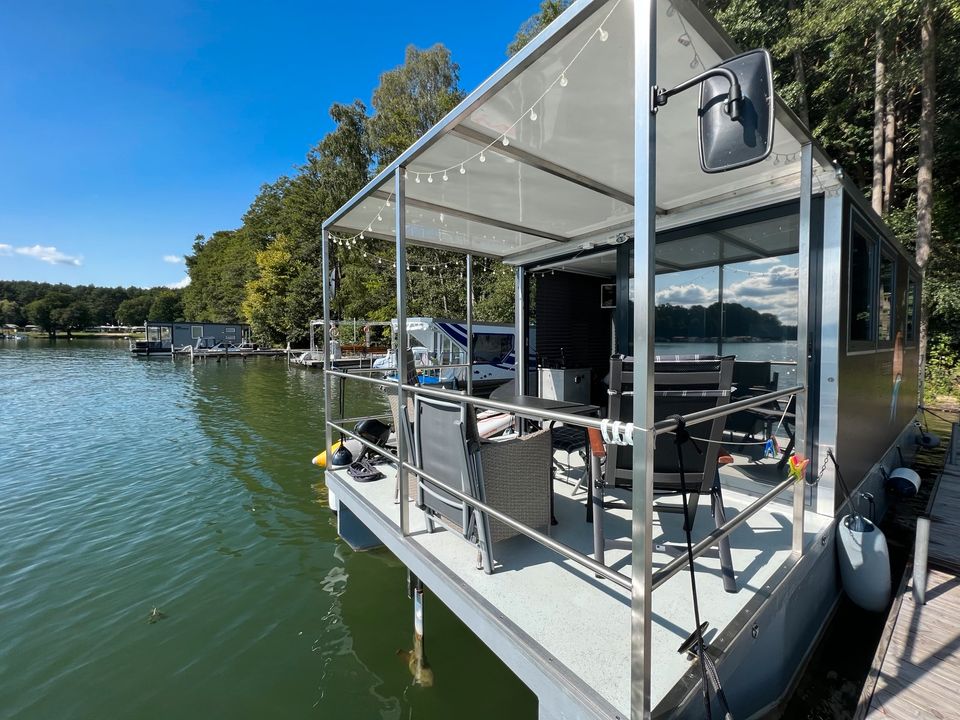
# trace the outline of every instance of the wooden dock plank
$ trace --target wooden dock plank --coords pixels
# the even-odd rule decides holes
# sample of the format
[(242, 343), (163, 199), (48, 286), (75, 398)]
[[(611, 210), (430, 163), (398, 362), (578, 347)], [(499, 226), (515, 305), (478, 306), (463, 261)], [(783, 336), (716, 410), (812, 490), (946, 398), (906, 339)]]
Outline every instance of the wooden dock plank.
[(938, 480), (929, 508), (931, 522), (926, 604), (920, 606), (915, 602), (910, 581), (905, 578), (900, 588), (900, 595), (891, 608), (887, 631), (875, 658), (870, 681), (864, 688), (856, 717), (870, 719), (913, 720), (920, 718), (960, 719), (960, 576), (960, 465), (960, 444), (958, 440), (958, 426), (954, 425), (945, 467)]

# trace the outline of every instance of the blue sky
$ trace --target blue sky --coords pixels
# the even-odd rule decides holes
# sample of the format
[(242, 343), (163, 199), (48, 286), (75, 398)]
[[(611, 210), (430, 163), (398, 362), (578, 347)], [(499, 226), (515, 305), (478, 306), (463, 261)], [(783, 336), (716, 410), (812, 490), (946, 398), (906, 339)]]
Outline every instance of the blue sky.
[(224, 1), (220, 2), (68, 1), (0, 2), (0, 278), (81, 284), (150, 286), (176, 283), (185, 276), (180, 260), (197, 234), (235, 227), (260, 186), (289, 171), (332, 126), (327, 111), (332, 102), (368, 101), (381, 72), (402, 63), (405, 46), (445, 43), (461, 67), (461, 86), (468, 92), (506, 60), (505, 49), (521, 23), (538, 9), (538, 0), (488, 2), (479, 7), (437, 2), (381, 2), (349, 3)]

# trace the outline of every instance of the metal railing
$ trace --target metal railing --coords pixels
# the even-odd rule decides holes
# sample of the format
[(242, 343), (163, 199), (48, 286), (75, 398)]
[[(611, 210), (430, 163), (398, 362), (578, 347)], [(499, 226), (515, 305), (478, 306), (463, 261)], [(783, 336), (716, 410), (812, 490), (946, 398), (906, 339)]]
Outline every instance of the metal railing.
[[(329, 427), (385, 458), (396, 465), (427, 480), (476, 510), (484, 513), (573, 562), (624, 589), (631, 590), (630, 578), (522, 523), (479, 500), (426, 473), (415, 465), (399, 459), (397, 455), (363, 438), (334, 421), (326, 420)], [(472, 406), (502, 411), (533, 418), (600, 430), (604, 420), (556, 411), (528, 407), (508, 402), (392, 382), (359, 374), (333, 370), (324, 370), (328, 376), (365, 382), (381, 386), (398, 386), (403, 392), (448, 401), (454, 400)], [(797, 482), (796, 478), (790, 477), (777, 485), (743, 509), (734, 517), (712, 531), (693, 546), (693, 559), (698, 558)], [(781, 398), (806, 392), (804, 386), (797, 385), (781, 390), (775, 391), (683, 416), (685, 425), (690, 426), (763, 405)], [(687, 553), (675, 558), (653, 574), (653, 591), (661, 586), (689, 563)], [(654, 429), (656, 435), (672, 432), (678, 426), (675, 418), (656, 422)], [(342, 422), (356, 421), (357, 417), (338, 421)], [(802, 486), (794, 492), (804, 491)]]

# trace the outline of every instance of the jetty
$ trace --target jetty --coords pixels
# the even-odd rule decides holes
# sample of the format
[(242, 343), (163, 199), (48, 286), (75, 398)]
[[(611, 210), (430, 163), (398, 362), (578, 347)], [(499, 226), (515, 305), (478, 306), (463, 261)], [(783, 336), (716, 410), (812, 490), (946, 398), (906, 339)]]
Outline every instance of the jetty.
[(925, 516), (917, 520), (917, 544), (889, 613), (884, 632), (860, 698), (855, 720), (930, 718), (960, 718), (956, 698), (960, 693), (960, 586), (960, 445), (958, 441), (958, 425), (954, 424), (944, 467), (932, 492)]

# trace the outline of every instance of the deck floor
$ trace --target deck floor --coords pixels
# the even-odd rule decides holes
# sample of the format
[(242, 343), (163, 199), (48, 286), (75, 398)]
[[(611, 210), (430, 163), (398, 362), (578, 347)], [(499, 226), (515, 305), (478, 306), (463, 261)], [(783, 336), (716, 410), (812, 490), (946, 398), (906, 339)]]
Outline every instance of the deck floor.
[[(448, 531), (426, 532), (422, 513), (411, 506), (411, 534), (407, 540), (426, 552), (478, 596), (493, 604), (501, 620), (511, 623), (532, 640), (533, 651), (553, 658), (581, 679), (615, 709), (625, 713), (630, 706), (630, 597), (627, 591), (584, 570), (524, 536), (498, 543), (493, 549), (498, 566), (491, 576), (476, 568), (477, 554), (461, 537)], [(792, 516), (791, 496), (790, 492), (757, 513), (731, 535), (733, 561), (740, 592), (728, 593), (723, 590), (716, 551), (696, 560), (702, 620), (709, 622), (708, 640), (732, 623), (751, 600), (771, 589), (764, 586), (791, 556)], [(694, 629), (688, 572), (678, 573), (655, 592), (652, 606), (654, 629), (652, 639), (652, 708), (691, 668), (690, 662), (676, 650)], [(385, 479), (360, 485), (342, 471), (328, 471), (328, 485), (348, 507), (359, 503), (388, 519), (399, 536), (399, 506), (394, 502), (395, 469), (384, 464)], [(585, 554), (592, 555), (592, 525), (585, 523), (585, 491), (572, 496), (573, 484), (558, 480), (555, 484), (555, 508), (558, 524), (550, 529), (551, 537)], [(741, 473), (725, 469), (732, 483), (723, 490), (728, 519), (748, 505), (767, 483), (763, 481), (753, 494), (733, 487), (747, 484)], [(678, 544), (683, 541), (680, 514), (654, 514), (656, 542)], [(631, 526), (629, 509), (615, 509), (605, 514), (605, 537), (629, 539)], [(606, 564), (627, 575), (631, 574), (629, 551), (608, 549)], [(706, 497), (697, 515), (694, 538), (702, 537), (714, 527)], [(826, 527), (830, 519), (808, 511), (805, 522), (807, 544)], [(672, 557), (660, 552), (654, 554), (654, 570), (665, 565)], [(611, 490), (606, 499), (621, 498), (629, 503), (629, 491)]]
[(960, 718), (960, 706), (956, 703), (960, 692), (960, 554), (960, 445), (958, 441), (958, 429), (955, 424), (950, 449), (932, 501), (929, 554), (929, 572), (926, 589), (926, 605), (917, 605), (912, 590), (912, 581), (903, 584), (900, 602), (895, 601), (888, 620), (887, 642), (879, 648), (871, 676), (876, 678), (875, 686), (864, 688), (861, 710), (868, 720), (927, 718)]

